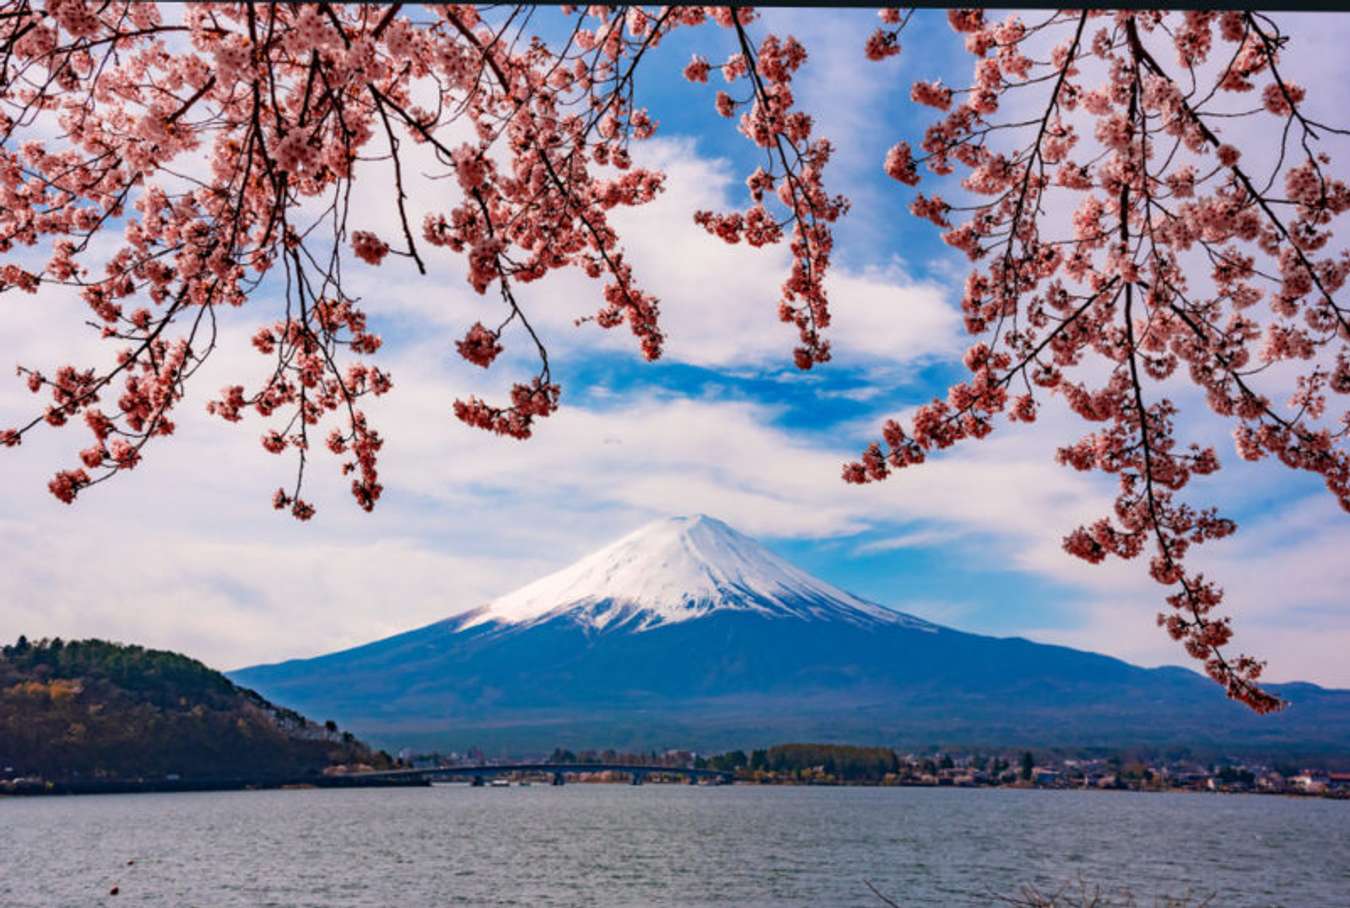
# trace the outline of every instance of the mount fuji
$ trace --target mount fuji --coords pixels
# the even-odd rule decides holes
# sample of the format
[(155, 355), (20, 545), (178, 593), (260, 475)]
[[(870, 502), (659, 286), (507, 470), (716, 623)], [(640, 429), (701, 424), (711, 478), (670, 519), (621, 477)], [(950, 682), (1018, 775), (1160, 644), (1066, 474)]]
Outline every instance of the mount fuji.
[(382, 744), (459, 750), (472, 746), (524, 754), (562, 747), (748, 747), (799, 739), (901, 745), (957, 744), (999, 746), (1182, 746), (1231, 752), (1331, 752), (1350, 747), (1350, 693), (1300, 683), (1273, 687), (1293, 705), (1275, 716), (1259, 717), (1228, 701), (1213, 683), (1184, 668), (1143, 669), (1110, 657), (1018, 639), (962, 633), (860, 598), (802, 571), (719, 520), (700, 515), (656, 521), (565, 568), (466, 613), (370, 644), (319, 657), (231, 672), (232, 680), (307, 714), (330, 718)]
[(888, 624), (935, 630), (937, 626), (858, 598), (794, 567), (751, 538), (710, 517), (701, 515), (656, 521), (560, 571), (540, 579), (471, 613), (461, 625), (464, 630), (486, 624), (502, 626), (534, 626), (559, 617), (595, 632), (614, 631), (641, 632), (725, 612), (807, 621), (840, 621), (864, 628)]

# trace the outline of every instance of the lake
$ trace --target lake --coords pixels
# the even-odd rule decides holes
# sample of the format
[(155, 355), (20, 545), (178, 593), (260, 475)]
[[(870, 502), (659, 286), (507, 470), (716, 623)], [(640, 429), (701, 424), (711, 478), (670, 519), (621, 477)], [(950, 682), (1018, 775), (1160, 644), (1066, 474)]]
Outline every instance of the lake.
[(564, 787), (364, 789), (72, 796), (0, 799), (0, 905), (10, 908), (105, 905), (223, 906), (700, 906), (880, 906), (867, 881), (901, 905), (990, 905), (989, 893), (1014, 894), (1023, 882), (1051, 888), (1080, 878), (1113, 891), (1128, 885), (1145, 906), (1156, 896), (1215, 893), (1215, 906), (1345, 906), (1350, 904), (1350, 802), (1257, 796), (964, 789), (570, 784)]

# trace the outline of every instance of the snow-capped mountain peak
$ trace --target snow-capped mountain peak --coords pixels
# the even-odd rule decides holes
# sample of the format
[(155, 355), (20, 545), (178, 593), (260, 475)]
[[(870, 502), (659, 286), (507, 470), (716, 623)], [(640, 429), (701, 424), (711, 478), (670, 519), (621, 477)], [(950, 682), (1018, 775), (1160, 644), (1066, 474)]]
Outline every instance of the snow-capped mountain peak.
[(459, 630), (491, 622), (503, 625), (530, 625), (562, 616), (597, 630), (621, 628), (636, 632), (728, 610), (759, 613), (766, 617), (845, 621), (855, 624), (902, 624), (922, 629), (937, 629), (932, 624), (860, 599), (795, 567), (747, 536), (711, 516), (693, 515), (655, 521), (571, 565), (493, 601), (466, 616)]

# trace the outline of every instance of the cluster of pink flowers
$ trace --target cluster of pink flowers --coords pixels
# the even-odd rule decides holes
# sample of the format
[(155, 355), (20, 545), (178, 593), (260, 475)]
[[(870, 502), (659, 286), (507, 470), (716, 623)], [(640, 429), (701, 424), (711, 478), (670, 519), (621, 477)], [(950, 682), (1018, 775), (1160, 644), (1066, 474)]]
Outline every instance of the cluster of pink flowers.
[(695, 55), (683, 70), (683, 75), (688, 81), (707, 84), (710, 67), (709, 61), (703, 57)]
[(560, 395), (560, 387), (537, 378), (528, 385), (516, 383), (511, 392), (511, 406), (502, 408), (493, 407), (475, 396), (454, 403), (454, 414), (463, 422), (498, 434), (520, 439), (531, 438), (534, 418), (548, 416), (557, 409)]
[(272, 497), (273, 507), (278, 510), (288, 509), (295, 518), (301, 521), (307, 521), (313, 517), (315, 509), (311, 504), (296, 496), (288, 495), (284, 489), (278, 488)]
[(914, 164), (911, 148), (907, 142), (901, 141), (896, 144), (888, 151), (884, 163), (884, 169), (888, 176), (902, 183), (912, 186), (918, 183), (919, 177)]
[(483, 368), (489, 367), (493, 361), (503, 350), (497, 334), (484, 327), (481, 322), (475, 322), (463, 339), (456, 343), (457, 350), (464, 359)]
[(877, 61), (898, 55), (901, 51), (901, 46), (899, 42), (897, 32), (878, 28), (867, 40), (865, 48), (866, 55), (870, 60)]
[(355, 231), (352, 236), (352, 242), (353, 250), (358, 257), (372, 265), (379, 265), (388, 253), (390, 247), (373, 233), (366, 231)]
[(49, 483), (48, 488), (57, 499), (67, 504), (73, 503), (79, 491), (90, 484), (91, 480), (87, 473), (82, 469), (58, 471), (53, 480)]
[(912, 101), (945, 111), (950, 109), (953, 97), (952, 89), (942, 84), (941, 79), (931, 82), (916, 82), (912, 85), (910, 97)]
[(287, 132), (278, 138), (272, 151), (277, 167), (281, 170), (298, 176), (313, 169), (319, 162), (319, 149), (304, 130), (297, 128)]

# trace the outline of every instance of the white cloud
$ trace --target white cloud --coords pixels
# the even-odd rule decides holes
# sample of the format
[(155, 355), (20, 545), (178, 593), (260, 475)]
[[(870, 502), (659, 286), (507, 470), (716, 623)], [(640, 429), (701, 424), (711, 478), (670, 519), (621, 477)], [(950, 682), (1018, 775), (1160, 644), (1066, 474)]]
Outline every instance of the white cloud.
[[(485, 555), (459, 556), (431, 550), (420, 540), (390, 536), (370, 541), (292, 540), (289, 545), (249, 540), (244, 533), (179, 532), (172, 523), (162, 528), (136, 527), (82, 515), (78, 534), (56, 521), (0, 522), (0, 544), (6, 549), (8, 595), (0, 621), (8, 638), (20, 633), (99, 637), (181, 650), (223, 668), (321, 653), (367, 642), (447, 616), (458, 603), (481, 600), (503, 572), (501, 561)], [(518, 570), (529, 559), (512, 559), (509, 568)]]

